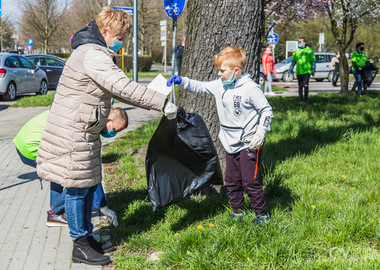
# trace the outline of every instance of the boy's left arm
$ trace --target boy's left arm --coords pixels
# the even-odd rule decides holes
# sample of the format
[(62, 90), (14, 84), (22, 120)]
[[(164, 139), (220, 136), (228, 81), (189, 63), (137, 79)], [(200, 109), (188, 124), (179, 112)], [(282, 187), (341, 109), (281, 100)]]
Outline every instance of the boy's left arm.
[(258, 149), (264, 142), (265, 137), (266, 133), (270, 130), (270, 127), (273, 116), (272, 108), (261, 90), (258, 85), (254, 90), (253, 94), (251, 97), (251, 102), (253, 106), (256, 110), (260, 116), (259, 121), (256, 132), (252, 137), (249, 147), (251, 149)]

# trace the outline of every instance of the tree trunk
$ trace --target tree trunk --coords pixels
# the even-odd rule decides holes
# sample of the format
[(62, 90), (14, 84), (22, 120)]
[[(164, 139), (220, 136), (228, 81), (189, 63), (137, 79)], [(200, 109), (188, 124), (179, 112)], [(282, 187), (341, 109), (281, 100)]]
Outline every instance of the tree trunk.
[(345, 50), (341, 48), (339, 49), (340, 57), (339, 62), (340, 82), (341, 86), (340, 93), (342, 94), (346, 94), (348, 93), (349, 79), (349, 70), (347, 58), (345, 54)]
[[(247, 55), (246, 72), (250, 73), (256, 81), (258, 80), (259, 68), (261, 60), (260, 49), (261, 28), (262, 24), (263, 4), (263, 0), (254, 1), (240, 0), (190, 0), (187, 7), (188, 11), (187, 23), (186, 42), (184, 52), (182, 70), (182, 75), (193, 79), (204, 81), (213, 80), (217, 78), (217, 69), (213, 64), (213, 56), (217, 54), (224, 48), (228, 46), (235, 46), (246, 50)], [(217, 138), (219, 130), (219, 124), (214, 97), (210, 95), (198, 95), (179, 88), (177, 105), (181, 106), (188, 112), (194, 112), (200, 115), (205, 121), (217, 149), (223, 171), (225, 167), (225, 156), (223, 147)]]

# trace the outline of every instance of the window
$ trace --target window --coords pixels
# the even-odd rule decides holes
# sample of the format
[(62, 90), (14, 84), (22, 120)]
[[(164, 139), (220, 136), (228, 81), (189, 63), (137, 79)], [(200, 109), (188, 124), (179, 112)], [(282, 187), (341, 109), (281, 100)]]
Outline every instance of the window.
[(326, 62), (331, 62), (332, 56), (333, 55), (326, 55)]
[(316, 59), (316, 62), (319, 63), (325, 62), (325, 60), (324, 55), (315, 55)]
[(25, 68), (34, 69), (34, 67), (32, 63), (27, 59), (23, 57), (19, 57), (19, 58), (21, 62), (23, 67)]
[(38, 57), (34, 57), (32, 58), (27, 58), (35, 65), (40, 66), (41, 64), (40, 58)]
[(63, 67), (64, 65), (65, 64), (60, 61), (52, 58), (45, 58), (46, 65), (48, 66)]
[(12, 56), (10, 57), (8, 57), (5, 61), (5, 66), (12, 68), (19, 68), (21, 67), (19, 62), (17, 58), (18, 57)]

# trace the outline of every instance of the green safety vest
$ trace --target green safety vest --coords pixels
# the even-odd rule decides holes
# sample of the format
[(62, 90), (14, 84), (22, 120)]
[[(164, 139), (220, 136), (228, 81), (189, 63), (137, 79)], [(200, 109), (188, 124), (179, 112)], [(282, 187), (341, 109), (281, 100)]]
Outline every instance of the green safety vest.
[(304, 47), (306, 48), (298, 48), (295, 52), (293, 56), (292, 61), (296, 61), (296, 75), (310, 74), (312, 73), (311, 68), (312, 70), (312, 62), (315, 62), (316, 60), (314, 53), (314, 51), (308, 46)]
[[(358, 51), (354, 51), (351, 56), (351, 62), (356, 62), (356, 64), (360, 67), (361, 67), (365, 66), (367, 59), (366, 54), (363, 52), (359, 53)], [(354, 65), (352, 65), (352, 69), (355, 70), (356, 70)]]
[(37, 152), (45, 126), (50, 110), (48, 110), (36, 116), (30, 120), (21, 128), (19, 132), (16, 136), (13, 141), (20, 153), (25, 157), (32, 160), (36, 160), (37, 156)]

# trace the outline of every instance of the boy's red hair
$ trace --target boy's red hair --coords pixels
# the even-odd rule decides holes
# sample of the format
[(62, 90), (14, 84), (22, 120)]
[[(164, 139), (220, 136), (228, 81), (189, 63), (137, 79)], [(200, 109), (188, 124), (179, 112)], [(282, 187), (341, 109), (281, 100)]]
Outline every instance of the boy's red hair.
[(234, 67), (239, 67), (242, 71), (245, 69), (246, 61), (246, 53), (245, 51), (234, 46), (231, 46), (224, 48), (219, 54), (214, 56), (213, 60), (215, 65), (219, 70), (223, 62), (224, 63), (230, 67), (232, 69), (236, 68)]

